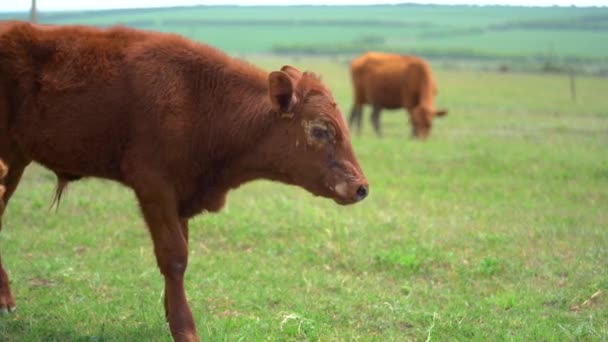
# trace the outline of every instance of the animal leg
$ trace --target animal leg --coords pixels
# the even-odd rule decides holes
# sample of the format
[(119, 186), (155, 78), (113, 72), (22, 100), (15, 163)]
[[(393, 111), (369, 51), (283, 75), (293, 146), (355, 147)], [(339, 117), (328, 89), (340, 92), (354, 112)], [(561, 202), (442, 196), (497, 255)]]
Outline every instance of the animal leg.
[(355, 125), (356, 127), (356, 134), (359, 135), (361, 134), (362, 112), (362, 106), (360, 105), (354, 105), (351, 111), (351, 113), (349, 119), (349, 126), (351, 130)]
[(416, 121), (415, 119), (413, 110), (409, 109), (405, 109), (407, 110), (408, 120), (410, 127), (411, 137), (414, 138), (416, 137)]
[[(185, 237), (186, 244), (188, 244), (189, 228), (188, 223), (188, 219), (182, 219), (184, 218), (180, 219), (180, 224), (183, 236)], [(169, 316), (169, 309), (167, 300), (167, 296), (166, 289), (165, 290), (164, 297), (165, 317), (168, 322)]]
[(145, 185), (135, 189), (136, 194), (153, 240), (155, 254), (160, 271), (165, 280), (165, 305), (166, 315), (174, 341), (199, 341), (196, 331), (192, 314), (188, 304), (184, 288), (184, 276), (187, 266), (188, 259), (187, 240), (187, 234), (184, 234), (185, 226), (178, 216), (175, 197), (171, 187), (156, 178), (156, 181), (147, 181)]
[(380, 115), (382, 108), (378, 106), (373, 106), (373, 111), (371, 117), (371, 121), (375, 131), (378, 137), (382, 137), (382, 135), (380, 123)]
[[(8, 172), (3, 180), (0, 179), (3, 194), (0, 197), (0, 232), (2, 229), (2, 222), (4, 211), (11, 197), (18, 185), (25, 168), (29, 162), (25, 162), (16, 158), (7, 158), (2, 155), (4, 161), (11, 162), (8, 166)], [(11, 292), (8, 275), (2, 263), (2, 258), (0, 254), (0, 313), (6, 313), (12, 311), (16, 308), (15, 302)]]
[(0, 314), (4, 314), (15, 310), (16, 306), (15, 302), (10, 289), (8, 275), (4, 268), (3, 269), (1, 254), (0, 257)]

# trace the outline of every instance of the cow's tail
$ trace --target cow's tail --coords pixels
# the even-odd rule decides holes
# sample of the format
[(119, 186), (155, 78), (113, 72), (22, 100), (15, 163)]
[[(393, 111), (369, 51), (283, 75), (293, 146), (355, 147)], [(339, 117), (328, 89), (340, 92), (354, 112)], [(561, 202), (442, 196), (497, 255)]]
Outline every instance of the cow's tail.
[(351, 69), (350, 74), (351, 78), (351, 82), (353, 90), (353, 100), (355, 106), (360, 106), (366, 102), (366, 100), (363, 83), (365, 75), (365, 71), (360, 61), (353, 61), (351, 64)]

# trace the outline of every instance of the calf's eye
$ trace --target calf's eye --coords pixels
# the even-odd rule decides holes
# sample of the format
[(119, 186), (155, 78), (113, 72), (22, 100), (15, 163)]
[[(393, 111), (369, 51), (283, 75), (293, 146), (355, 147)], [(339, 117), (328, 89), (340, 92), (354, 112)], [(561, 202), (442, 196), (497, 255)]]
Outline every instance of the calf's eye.
[(327, 130), (322, 128), (316, 127), (314, 127), (311, 133), (314, 138), (320, 140), (328, 140), (329, 138), (329, 134)]

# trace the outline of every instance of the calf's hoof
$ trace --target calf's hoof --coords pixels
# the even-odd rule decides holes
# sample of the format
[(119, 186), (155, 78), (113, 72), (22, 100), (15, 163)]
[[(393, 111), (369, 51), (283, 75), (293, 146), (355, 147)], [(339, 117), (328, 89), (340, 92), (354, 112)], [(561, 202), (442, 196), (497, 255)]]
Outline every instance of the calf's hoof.
[(0, 306), (0, 315), (5, 316), (3, 315), (7, 315), (12, 312), (16, 310), (16, 306), (14, 304), (12, 305), (4, 306)]
[(8, 313), (13, 311), (16, 309), (15, 302), (9, 291), (8, 295), (7, 293), (2, 293), (4, 292), (0, 287), (0, 314), (3, 315), (8, 314)]
[(188, 332), (186, 333), (178, 333), (173, 336), (175, 342), (200, 342), (199, 338), (195, 332)]

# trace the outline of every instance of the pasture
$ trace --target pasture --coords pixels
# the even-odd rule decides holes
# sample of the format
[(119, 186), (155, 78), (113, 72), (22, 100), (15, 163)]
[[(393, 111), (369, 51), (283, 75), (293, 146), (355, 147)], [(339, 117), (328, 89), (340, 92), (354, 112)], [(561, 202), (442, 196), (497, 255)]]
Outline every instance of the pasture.
[[(383, 112), (384, 139), (376, 139), (369, 124), (369, 108), (365, 113), (364, 135), (353, 138), (354, 147), (370, 183), (370, 196), (358, 205), (343, 208), (293, 187), (267, 182), (250, 183), (230, 194), (227, 207), (219, 214), (200, 216), (191, 223), (190, 261), (186, 279), (187, 292), (202, 341), (284, 341), (523, 340), (606, 340), (608, 336), (608, 138), (608, 80), (599, 78), (577, 77), (577, 102), (571, 100), (566, 76), (450, 70), (439, 68), (435, 72), (439, 87), (438, 106), (450, 108), (449, 116), (437, 120), (428, 142), (410, 140), (404, 112)], [(162, 280), (153, 257), (151, 242), (131, 192), (112, 182), (85, 180), (71, 184), (58, 211), (49, 210), (55, 176), (37, 166), (31, 167), (8, 208), (0, 240), (3, 261), (10, 274), (18, 311), (0, 318), (1, 341), (170, 341), (162, 307)], [(251, 61), (269, 70), (288, 63), (319, 72), (330, 86), (345, 115), (350, 109), (350, 86), (346, 64), (325, 58), (254, 57)]]

